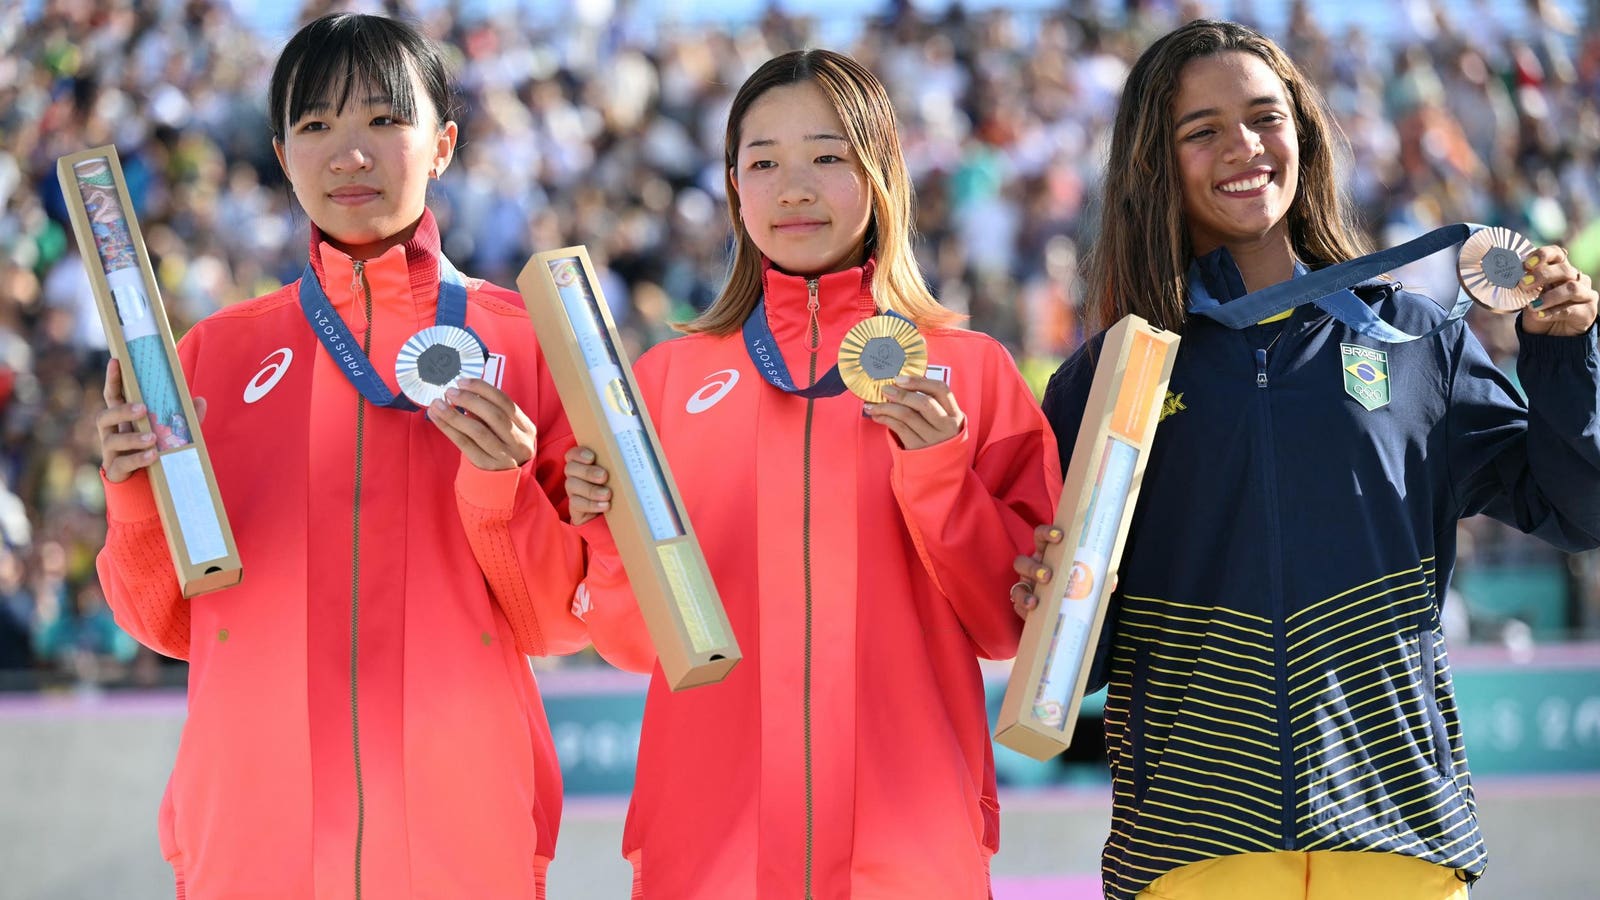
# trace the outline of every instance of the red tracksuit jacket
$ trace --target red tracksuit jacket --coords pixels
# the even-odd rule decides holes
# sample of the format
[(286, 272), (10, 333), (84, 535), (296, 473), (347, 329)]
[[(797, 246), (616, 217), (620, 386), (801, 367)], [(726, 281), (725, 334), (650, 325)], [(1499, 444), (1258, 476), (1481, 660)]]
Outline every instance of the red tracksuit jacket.
[[(984, 334), (927, 328), (930, 365), (942, 365), (967, 420), (959, 436), (932, 447), (906, 452), (885, 427), (863, 417), (861, 401), (850, 394), (808, 402), (765, 384), (739, 336), (694, 335), (656, 346), (639, 360), (636, 377), (744, 656), (723, 683), (670, 693), (657, 671), (648, 695), (637, 776), (623, 847), (645, 900), (785, 900), (810, 896), (820, 900), (971, 900), (988, 897), (988, 860), (999, 846), (995, 778), (978, 657), (1007, 658), (1015, 654), (1023, 624), (1008, 602), (1014, 556), (1033, 552), (1032, 528), (1051, 519), (1060, 488), (1056, 442), (1005, 348)], [(602, 519), (582, 528), (591, 545), (585, 616), (597, 649), (621, 667), (650, 672), (654, 654)], [(844, 331), (875, 312), (869, 267), (826, 275), (818, 281), (821, 337), (815, 375), (833, 365)], [(773, 333), (796, 382), (809, 384), (813, 370), (806, 343), (808, 282), (768, 269), (765, 300)]]
[[(119, 624), (158, 652), (189, 660), (189, 713), (161, 816), (162, 847), (189, 898), (350, 898), (370, 898), (538, 897), (560, 823), (561, 781), (547, 722), (525, 655), (570, 652), (587, 645), (587, 632), (570, 607), (582, 570), (582, 542), (563, 520), (562, 456), (573, 440), (519, 297), (469, 278), (467, 323), (503, 361), (501, 385), (538, 426), (538, 455), (518, 471), (480, 472), (423, 414), (383, 409), (364, 402), (314, 336), (298, 305), (297, 284), (207, 317), (178, 346), (192, 392), (209, 402), (204, 432), (245, 571), (241, 585), (185, 601), (179, 594), (146, 475), (107, 485), (109, 536), (97, 568)], [(364, 284), (347, 257), (313, 238), (310, 258), (329, 299), (358, 338), (372, 328), (372, 362), (393, 391), (395, 353), (406, 338), (434, 321), (440, 238), (429, 214), (411, 241), (364, 265)], [(370, 320), (363, 309), (367, 287), (373, 300)]]

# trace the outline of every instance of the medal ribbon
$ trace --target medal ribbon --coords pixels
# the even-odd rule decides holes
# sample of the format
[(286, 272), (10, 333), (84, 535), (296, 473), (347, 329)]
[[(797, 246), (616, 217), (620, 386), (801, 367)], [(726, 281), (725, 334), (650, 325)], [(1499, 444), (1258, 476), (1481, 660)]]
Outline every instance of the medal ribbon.
[[(757, 370), (768, 384), (789, 394), (808, 399), (831, 397), (842, 393), (847, 389), (836, 364), (807, 389), (795, 385), (771, 331), (765, 312), (764, 298), (759, 300), (743, 325), (743, 335), (749, 357)], [(910, 323), (908, 318), (892, 310), (885, 310), (880, 314), (894, 317)]]
[(1383, 320), (1372, 307), (1361, 300), (1350, 288), (1465, 240), (1484, 226), (1468, 223), (1459, 223), (1438, 228), (1410, 241), (1376, 253), (1332, 265), (1244, 295), (1226, 303), (1219, 303), (1203, 286), (1196, 261), (1189, 268), (1190, 314), (1206, 317), (1237, 331), (1310, 302), (1359, 334), (1390, 344), (1410, 342), (1437, 334), (1462, 317), (1474, 302), (1468, 293), (1459, 287), (1456, 302), (1442, 321), (1422, 334), (1412, 335)]
[[(372, 366), (360, 344), (335, 310), (319, 283), (313, 268), (308, 261), (299, 283), (299, 302), (306, 320), (329, 355), (339, 366), (346, 378), (368, 401), (379, 407), (415, 412), (420, 409), (402, 394), (393, 393)], [(442, 253), (437, 255), (439, 270), (439, 291), (434, 324), (461, 328), (483, 343), (473, 332), (465, 327), (466, 291), (463, 277)]]

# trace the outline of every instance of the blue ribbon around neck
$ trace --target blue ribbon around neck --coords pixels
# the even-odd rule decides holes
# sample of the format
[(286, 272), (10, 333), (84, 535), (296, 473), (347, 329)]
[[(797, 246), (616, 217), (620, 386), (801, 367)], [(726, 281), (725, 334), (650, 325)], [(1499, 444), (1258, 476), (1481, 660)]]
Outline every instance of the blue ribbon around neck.
[[(789, 394), (808, 399), (832, 397), (844, 392), (847, 388), (835, 364), (810, 387), (802, 388), (794, 383), (771, 330), (765, 311), (765, 301), (761, 298), (744, 322), (743, 335), (749, 357), (757, 370), (768, 384)], [(909, 319), (894, 310), (884, 310), (881, 314), (898, 318), (909, 323)]]
[[(402, 394), (395, 394), (377, 373), (357, 340), (332, 305), (308, 261), (299, 283), (299, 301), (304, 316), (324, 348), (353, 386), (370, 402), (379, 407), (408, 411), (420, 411), (418, 407)], [(439, 270), (439, 292), (436, 307), (435, 324), (461, 328), (483, 343), (465, 324), (467, 300), (464, 279), (443, 253), (437, 255)]]
[(1350, 290), (1354, 286), (1463, 241), (1485, 226), (1467, 223), (1444, 226), (1395, 247), (1305, 273), (1297, 266), (1297, 277), (1242, 296), (1226, 303), (1219, 303), (1202, 284), (1197, 263), (1191, 263), (1189, 273), (1190, 313), (1208, 318), (1238, 331), (1310, 302), (1357, 333), (1385, 343), (1403, 343), (1433, 336), (1464, 316), (1474, 302), (1464, 289), (1458, 289), (1456, 302), (1442, 321), (1423, 334), (1410, 334), (1383, 320), (1376, 311)]

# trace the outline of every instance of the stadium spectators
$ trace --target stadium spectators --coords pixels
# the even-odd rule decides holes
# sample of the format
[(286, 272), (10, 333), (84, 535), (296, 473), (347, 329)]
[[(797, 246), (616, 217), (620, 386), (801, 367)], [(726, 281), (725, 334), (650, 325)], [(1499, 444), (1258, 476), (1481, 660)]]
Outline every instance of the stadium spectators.
[[(653, 21), (647, 2), (542, 25), (506, 4), (467, 4), (505, 11), (468, 17), (430, 3), (420, 21), (456, 50), (465, 112), (458, 161), (433, 190), (447, 252), (463, 269), (509, 285), (531, 251), (587, 243), (631, 352), (639, 352), (714, 298), (727, 263), (729, 229), (721, 210), (720, 129), (733, 88), (766, 57), (848, 32), (844, 49), (884, 76), (902, 119), (905, 152), (918, 188), (919, 260), (938, 297), (1014, 350), (1025, 373), (1049, 374), (1091, 326), (1077, 310), (1077, 261), (1095, 229), (1094, 195), (1111, 111), (1130, 63), (1147, 41), (1193, 15), (1234, 12), (1239, 4), (1130, 2), (1113, 17), (1094, 12), (1113, 5), (1076, 1), (1049, 10), (920, 13), (897, 1), (880, 17), (845, 23), (779, 16), (709, 28)], [(106, 347), (55, 179), (58, 155), (115, 141), (175, 329), (295, 277), (304, 264), (295, 208), (267, 143), (265, 72), (285, 35), (263, 34), (224, 3), (40, 0), (0, 10), (0, 670), (0, 687), (85, 679), (150, 681), (159, 677), (153, 659), (127, 665), (127, 646), (106, 631), (91, 559), (104, 534), (93, 418), (99, 408)], [(1305, 0), (1288, 0), (1277, 37), (1323, 88), (1351, 141), (1354, 195), (1376, 244), (1389, 244), (1450, 221), (1496, 223), (1569, 248), (1579, 269), (1600, 271), (1600, 30), (1578, 28), (1549, 1), (1453, 20), (1439, 3), (1383, 40), (1356, 27), (1334, 33)], [(1589, 557), (1566, 560), (1487, 521), (1464, 524), (1462, 574), (1476, 564), (1558, 567), (1579, 602), (1560, 612), (1560, 633), (1600, 633), (1600, 563)], [(1514, 358), (1509, 321), (1481, 315), (1473, 324), (1498, 359)], [(1401, 275), (1433, 286), (1452, 277), (1442, 257)], [(1478, 637), (1497, 637), (1496, 613), (1477, 622)], [(308, 2), (290, 29), (332, 5)]]

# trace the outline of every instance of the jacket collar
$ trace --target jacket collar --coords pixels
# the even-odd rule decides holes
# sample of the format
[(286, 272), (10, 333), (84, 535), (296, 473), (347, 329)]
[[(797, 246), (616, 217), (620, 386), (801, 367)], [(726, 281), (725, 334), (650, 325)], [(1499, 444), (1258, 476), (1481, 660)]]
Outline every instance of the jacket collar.
[[(433, 214), (425, 209), (414, 233), (407, 241), (390, 249), (378, 257), (363, 261), (362, 276), (371, 290), (374, 311), (389, 310), (431, 319), (438, 304), (440, 236)], [(319, 283), (335, 308), (345, 312), (353, 305), (355, 319), (360, 322), (365, 292), (357, 289), (354, 260), (328, 243), (320, 230), (313, 223), (310, 238), (309, 261)]]
[[(1192, 261), (1188, 272), (1189, 306), (1190, 312), (1210, 305), (1230, 302), (1248, 293), (1236, 264), (1226, 247), (1219, 248)], [(1351, 290), (1366, 303), (1371, 304), (1383, 298), (1395, 285), (1394, 281), (1376, 276), (1352, 286)], [(1311, 271), (1297, 259), (1294, 264), (1294, 278)]]
[(826, 274), (814, 279), (782, 273), (764, 258), (762, 281), (767, 320), (775, 339), (783, 346), (797, 341), (807, 344), (810, 321), (809, 305), (812, 281), (816, 283), (818, 305), (817, 320), (820, 327), (820, 345), (829, 354), (834, 353), (846, 330), (879, 311), (871, 289), (876, 262), (870, 259), (864, 265)]

